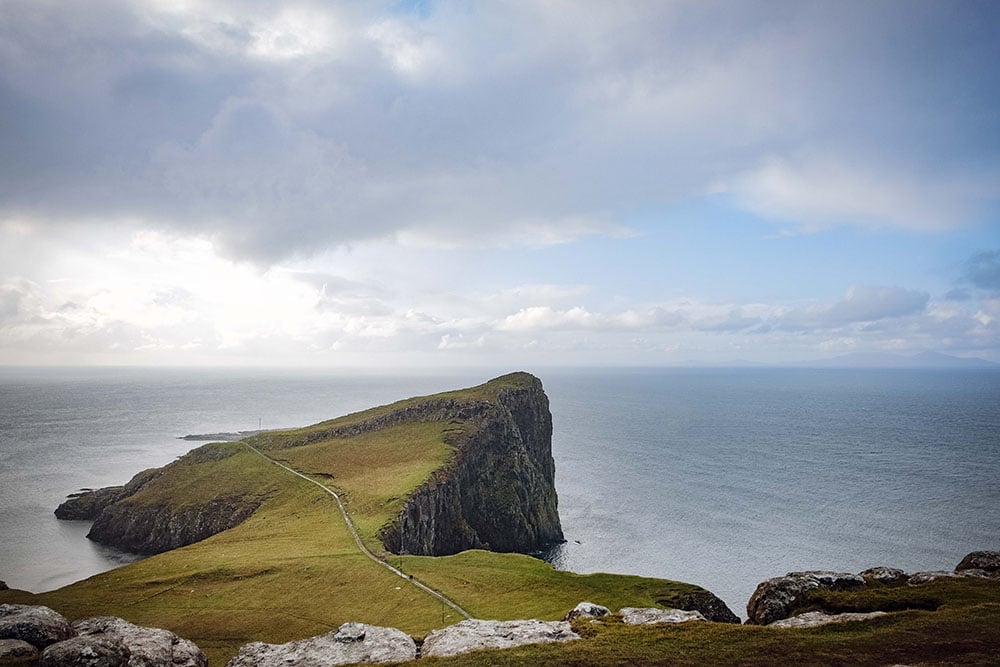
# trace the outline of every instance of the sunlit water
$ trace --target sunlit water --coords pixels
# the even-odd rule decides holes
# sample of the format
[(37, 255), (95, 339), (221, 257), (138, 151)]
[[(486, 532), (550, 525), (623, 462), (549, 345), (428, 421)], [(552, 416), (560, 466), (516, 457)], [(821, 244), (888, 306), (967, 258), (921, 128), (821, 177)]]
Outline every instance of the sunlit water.
[[(740, 615), (757, 582), (790, 570), (823, 568), (856, 571), (882, 563), (910, 570), (950, 568), (969, 550), (1000, 547), (1000, 374), (994, 371), (692, 369), (616, 371), (538, 371), (549, 395), (555, 426), (553, 441), (562, 522), (568, 542), (550, 556), (558, 566), (580, 572), (607, 571), (677, 579), (703, 585), (722, 597)], [(81, 488), (121, 484), (140, 469), (162, 465), (198, 444), (176, 439), (178, 435), (245, 429), (302, 425), (405, 397), (476, 384), (492, 375), (484, 371), (404, 377), (280, 371), (104, 369), (40, 370), (0, 369), (0, 577), (13, 587), (46, 591), (126, 562), (133, 557), (86, 541), (87, 522), (58, 522), (51, 512), (66, 494)]]

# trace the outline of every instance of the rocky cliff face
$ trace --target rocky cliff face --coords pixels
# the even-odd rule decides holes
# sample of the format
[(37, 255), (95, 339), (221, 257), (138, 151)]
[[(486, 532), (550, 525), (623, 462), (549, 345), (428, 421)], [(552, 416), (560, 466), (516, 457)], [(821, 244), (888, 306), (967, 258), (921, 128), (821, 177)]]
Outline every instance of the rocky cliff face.
[(503, 552), (534, 552), (564, 538), (558, 516), (551, 445), (552, 423), (547, 399), (539, 380), (527, 374), (515, 374), (517, 382), (498, 389), (495, 400), (435, 406), (439, 418), (463, 423), (463, 435), (456, 444), (456, 453), (447, 466), (437, 471), (411, 495), (401, 513), (381, 533), (383, 543), (390, 552), (425, 555), (448, 555), (473, 547)]

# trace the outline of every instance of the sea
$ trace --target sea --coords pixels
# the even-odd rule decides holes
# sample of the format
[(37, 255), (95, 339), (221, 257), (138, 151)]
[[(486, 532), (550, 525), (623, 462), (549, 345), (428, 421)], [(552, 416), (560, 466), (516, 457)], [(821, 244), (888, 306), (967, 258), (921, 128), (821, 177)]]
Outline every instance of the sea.
[[(557, 567), (582, 573), (604, 571), (694, 582), (718, 594), (740, 617), (757, 583), (790, 571), (820, 569), (854, 572), (882, 564), (910, 571), (950, 569), (970, 550), (1000, 549), (1000, 371), (989, 369), (878, 369), (700, 368), (535, 369), (549, 396), (554, 423), (553, 444), (560, 515), (567, 542), (543, 555)], [(178, 438), (187, 434), (301, 426), (403, 398), (477, 384), (503, 372), (501, 368), (399, 373), (253, 369), (21, 368), (0, 368), (0, 578), (12, 587), (38, 592), (54, 589), (139, 558), (86, 540), (89, 522), (57, 521), (52, 511), (69, 493), (125, 482), (139, 470), (164, 465), (199, 444)]]

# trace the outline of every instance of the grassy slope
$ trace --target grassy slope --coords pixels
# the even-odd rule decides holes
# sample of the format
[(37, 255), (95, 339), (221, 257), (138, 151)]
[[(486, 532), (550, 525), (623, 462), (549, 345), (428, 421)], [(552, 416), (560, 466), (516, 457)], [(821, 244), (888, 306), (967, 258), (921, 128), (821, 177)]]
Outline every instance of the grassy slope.
[(446, 659), (426, 660), (427, 665), (457, 666), (472, 665), (518, 666), (553, 665), (744, 665), (748, 666), (793, 665), (997, 665), (1000, 647), (1000, 581), (961, 579), (941, 580), (921, 586), (824, 595), (824, 602), (865, 611), (927, 603), (930, 599), (941, 605), (936, 611), (918, 610), (899, 611), (878, 619), (806, 629), (787, 629), (719, 624), (690, 623), (677, 626), (630, 627), (614, 619), (603, 623), (577, 622), (573, 625), (586, 639), (568, 643), (528, 646), (514, 649), (473, 653)]
[[(255, 514), (242, 525), (198, 543), (95, 576), (61, 589), (35, 596), (15, 591), (0, 592), (0, 601), (46, 604), (73, 618), (111, 614), (145, 625), (164, 627), (195, 641), (209, 656), (213, 665), (223, 665), (243, 643), (255, 640), (283, 642), (324, 632), (350, 620), (396, 627), (415, 635), (461, 620), (441, 604), (358, 553), (331, 496), (261, 458), (236, 442), (199, 447), (133, 498), (135, 502), (183, 504), (202, 502), (215, 496), (243, 493), (266, 498)], [(464, 429), (460, 423), (415, 423), (351, 437), (293, 446), (324, 430), (388, 412), (387, 406), (305, 428), (260, 437), (283, 448), (270, 452), (342, 493), (362, 538), (377, 552), (382, 551), (374, 534), (399, 511), (405, 496), (448, 459)], [(611, 575), (582, 576), (558, 571), (540, 561), (522, 555), (469, 552), (446, 558), (405, 557), (405, 567), (479, 617), (508, 619), (526, 617), (555, 619), (584, 598), (611, 606), (643, 606), (695, 587), (675, 582)], [(444, 395), (459, 400), (489, 400), (499, 388), (524, 381), (516, 374), (479, 387)], [(421, 399), (411, 399), (389, 406), (394, 409)]]

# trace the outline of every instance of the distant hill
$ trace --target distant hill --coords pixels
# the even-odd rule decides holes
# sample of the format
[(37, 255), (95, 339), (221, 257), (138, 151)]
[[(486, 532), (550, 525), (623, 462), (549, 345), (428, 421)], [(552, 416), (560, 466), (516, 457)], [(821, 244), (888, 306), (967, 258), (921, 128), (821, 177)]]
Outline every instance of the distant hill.
[(1000, 364), (983, 359), (958, 357), (936, 352), (924, 352), (913, 355), (905, 355), (882, 352), (859, 352), (826, 359), (795, 363), (795, 366), (803, 367), (840, 368), (1000, 368)]

